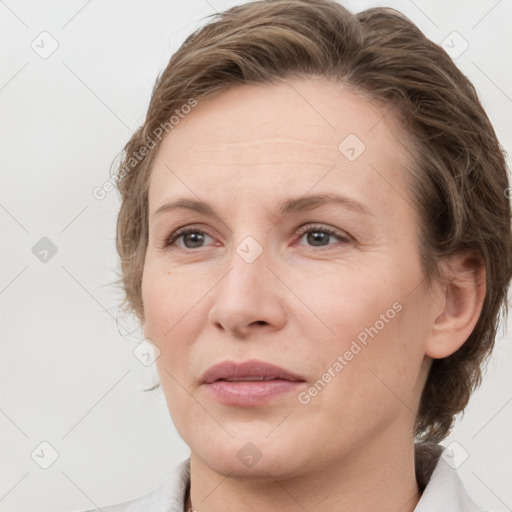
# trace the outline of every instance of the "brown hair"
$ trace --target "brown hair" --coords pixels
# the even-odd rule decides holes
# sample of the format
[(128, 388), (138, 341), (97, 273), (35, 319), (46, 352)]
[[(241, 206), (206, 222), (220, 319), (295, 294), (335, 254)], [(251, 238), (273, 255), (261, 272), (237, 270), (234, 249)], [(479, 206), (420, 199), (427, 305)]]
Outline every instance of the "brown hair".
[(121, 282), (125, 293), (122, 310), (134, 313), (144, 323), (141, 282), (148, 237), (148, 187), (151, 167), (160, 146), (161, 126), (169, 127), (169, 119), (188, 103), (237, 85), (253, 83), (264, 84), (291, 77), (323, 77), (345, 84), (394, 112), (412, 142), (411, 195), (421, 219), (419, 241), (423, 267), (429, 283), (440, 276), (438, 271), (440, 258), (458, 250), (471, 249), (479, 254), (486, 271), (486, 294), (481, 315), (472, 333), (462, 347), (451, 356), (433, 361), (423, 393), (417, 417), (415, 434), (420, 440), (438, 441), (447, 436), (453, 426), (455, 415), (465, 408), (472, 392), (481, 382), (482, 368), (493, 347), (501, 312), (506, 314), (507, 290), (511, 276), (511, 238), (507, 172), (504, 154), (492, 126), (481, 105), (473, 86), (441, 47), (428, 40), (418, 28), (399, 12), (385, 8), (373, 8), (354, 15), (333, 0), (266, 0), (242, 4), (217, 15), (206, 25), (189, 36), (156, 81), (145, 121), (125, 145), (115, 181), (122, 200), (117, 225), (117, 247), (121, 260)]

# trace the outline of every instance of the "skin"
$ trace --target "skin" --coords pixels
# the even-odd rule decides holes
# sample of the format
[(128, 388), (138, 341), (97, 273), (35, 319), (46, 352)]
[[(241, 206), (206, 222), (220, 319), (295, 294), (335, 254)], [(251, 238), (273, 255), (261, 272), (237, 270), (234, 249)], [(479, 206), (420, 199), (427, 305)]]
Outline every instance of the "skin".
[[(414, 470), (413, 429), (420, 396), (433, 357), (445, 357), (461, 346), (476, 323), (485, 291), (481, 273), (470, 272), (469, 257), (457, 254), (445, 266), (453, 284), (428, 286), (421, 267), (418, 245), (418, 220), (406, 183), (410, 154), (395, 117), (344, 86), (319, 79), (299, 79), (274, 85), (236, 87), (202, 101), (164, 139), (152, 171), (149, 192), (149, 236), (142, 286), (145, 315), (144, 334), (161, 351), (156, 363), (172, 420), (191, 451), (191, 502), (198, 511), (280, 510), (413, 511), (419, 498)], [(210, 366), (224, 360), (241, 361), (260, 358), (303, 376), (305, 392), (348, 350), (361, 332), (373, 325), (397, 302), (402, 308), (368, 342), (307, 404), (300, 403), (296, 392), (282, 395), (265, 405), (250, 407), (227, 406), (210, 398), (199, 379)], [(342, 204), (328, 203), (311, 210), (280, 216), (275, 211), (281, 201), (306, 195), (336, 192), (364, 205), (369, 213), (356, 212)], [(216, 216), (176, 208), (154, 216), (156, 208), (182, 197), (209, 202)], [(348, 134), (355, 134), (367, 148), (352, 162), (337, 148)], [(263, 250), (251, 264), (240, 256), (236, 248), (250, 235)], [(236, 453), (250, 441), (262, 456), (251, 468), (243, 464)], [(203, 231), (199, 241), (187, 234), (166, 247), (170, 234), (187, 225)], [(323, 233), (321, 226), (331, 227), (343, 238)], [(297, 228), (313, 224), (309, 233), (296, 234)]]

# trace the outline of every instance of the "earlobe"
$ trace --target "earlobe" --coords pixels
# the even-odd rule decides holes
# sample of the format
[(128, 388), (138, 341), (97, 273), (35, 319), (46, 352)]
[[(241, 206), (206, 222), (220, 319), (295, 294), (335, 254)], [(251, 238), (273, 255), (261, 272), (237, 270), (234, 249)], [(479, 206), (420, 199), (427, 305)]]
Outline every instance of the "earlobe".
[(435, 359), (447, 357), (457, 351), (465, 342), (475, 327), (481, 312), (486, 292), (485, 269), (482, 259), (472, 251), (458, 251), (445, 259), (442, 263), (442, 275), (446, 278), (440, 294), (441, 311), (434, 320), (431, 332), (426, 344), (426, 355)]

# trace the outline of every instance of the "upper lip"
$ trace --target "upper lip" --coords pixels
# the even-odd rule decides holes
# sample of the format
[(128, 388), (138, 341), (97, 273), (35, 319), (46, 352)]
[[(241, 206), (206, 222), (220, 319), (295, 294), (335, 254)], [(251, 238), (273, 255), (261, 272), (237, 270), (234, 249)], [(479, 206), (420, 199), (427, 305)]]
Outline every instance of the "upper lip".
[(245, 362), (239, 363), (232, 361), (224, 361), (214, 365), (207, 370), (201, 377), (202, 383), (208, 384), (220, 380), (247, 380), (247, 378), (253, 378), (257, 377), (263, 380), (279, 379), (293, 381), (305, 381), (302, 377), (283, 368), (258, 360), (251, 360)]

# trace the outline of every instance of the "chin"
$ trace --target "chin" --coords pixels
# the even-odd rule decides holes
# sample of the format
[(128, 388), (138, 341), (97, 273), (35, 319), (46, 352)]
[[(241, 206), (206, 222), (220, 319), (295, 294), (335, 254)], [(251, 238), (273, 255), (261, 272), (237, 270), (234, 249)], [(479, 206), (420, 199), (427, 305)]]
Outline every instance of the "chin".
[(298, 458), (297, 446), (304, 444), (296, 441), (288, 430), (284, 436), (269, 434), (270, 429), (261, 429), (261, 432), (253, 428), (249, 433), (249, 429), (241, 429), (237, 432), (232, 432), (232, 438), (226, 434), (214, 440), (209, 439), (204, 434), (198, 444), (189, 439), (187, 443), (193, 453), (193, 457), (198, 458), (212, 470), (225, 476), (246, 478), (245, 477), (268, 479), (272, 477), (287, 478), (298, 474), (305, 461), (301, 462), (304, 457), (304, 451)]

